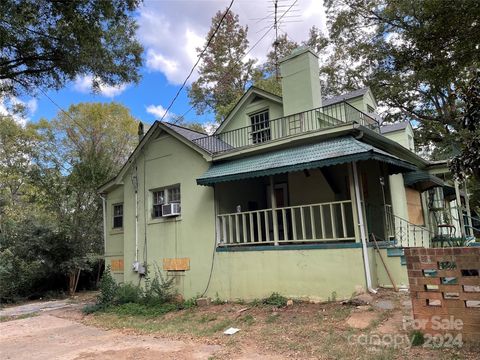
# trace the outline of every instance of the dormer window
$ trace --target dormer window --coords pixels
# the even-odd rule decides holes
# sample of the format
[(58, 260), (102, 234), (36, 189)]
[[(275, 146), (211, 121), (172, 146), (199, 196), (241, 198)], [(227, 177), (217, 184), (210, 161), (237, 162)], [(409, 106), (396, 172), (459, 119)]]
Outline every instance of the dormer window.
[(271, 136), (269, 118), (269, 114), (268, 110), (259, 112), (250, 115), (252, 140), (253, 144), (257, 144), (265, 142), (270, 140)]

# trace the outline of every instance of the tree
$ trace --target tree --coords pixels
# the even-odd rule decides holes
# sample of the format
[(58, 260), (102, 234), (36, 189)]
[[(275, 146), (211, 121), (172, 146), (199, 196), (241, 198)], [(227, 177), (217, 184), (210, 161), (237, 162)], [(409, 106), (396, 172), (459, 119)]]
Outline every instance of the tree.
[(277, 77), (277, 69), (279, 61), (285, 57), (291, 54), (291, 52), (299, 46), (297, 43), (289, 39), (286, 33), (279, 36), (277, 40), (273, 42), (270, 50), (267, 54), (267, 61), (261, 66), (256, 69), (253, 75), (253, 84), (257, 87), (275, 94), (281, 96), (282, 92), (280, 77)]
[(13, 96), (22, 93), (34, 93), (38, 88), (59, 89), (68, 81), (75, 79), (79, 75), (92, 74), (94, 89), (98, 89), (101, 84), (112, 85), (139, 80), (138, 68), (141, 64), (142, 46), (134, 39), (137, 26), (131, 14), (139, 7), (140, 0), (97, 1), (93, 0), (59, 1), (2, 0), (0, 4), (0, 88), (0, 96)]
[(113, 177), (125, 162), (132, 151), (137, 142), (137, 122), (126, 108), (121, 105), (114, 103), (105, 104), (99, 103), (83, 103), (70, 106), (67, 112), (60, 112), (55, 119), (49, 122), (47, 132), (53, 135), (48, 138), (53, 139), (58, 161), (68, 163), (69, 171), (63, 179), (63, 189), (60, 194), (50, 194), (51, 198), (56, 197), (55, 205), (59, 203), (63, 205), (56, 208), (57, 216), (61, 219), (62, 229), (71, 244), (71, 257), (63, 263), (63, 270), (73, 278), (78, 277), (79, 271), (87, 267), (89, 262), (89, 256), (103, 254), (102, 227), (102, 204), (97, 192), (98, 187)]
[[(137, 134), (137, 122), (126, 108), (119, 104), (85, 103), (71, 106), (67, 112), (61, 112), (51, 121), (42, 120), (37, 124), (29, 124), (23, 127), (8, 118), (0, 118), (0, 175), (1, 193), (7, 199), (2, 207), (0, 250), (0, 282), (12, 282), (12, 287), (0, 289), (0, 298), (13, 299), (53, 282), (52, 279), (69, 277), (70, 292), (75, 290), (81, 270), (90, 269), (103, 253), (102, 228), (102, 204), (97, 192), (98, 187), (113, 177), (124, 163), (138, 141)], [(24, 270), (21, 277), (17, 275), (17, 269)]]
[(331, 54), (321, 70), (328, 83), (324, 93), (337, 94), (367, 85), (372, 88), (380, 104), (388, 108), (387, 121), (415, 120), (417, 142), (420, 146), (447, 149), (452, 142), (462, 152), (464, 130), (461, 124), (461, 116), (465, 103), (459, 95), (471, 77), (471, 70), (479, 68), (480, 56), (480, 2), (472, 0), (446, 2), (439, 0), (410, 0), (398, 1), (376, 0), (330, 0), (327, 4)]
[[(248, 44), (247, 34), (248, 26), (242, 27), (239, 23), (239, 16), (229, 11), (224, 18), (208, 48), (203, 56), (201, 65), (199, 67), (199, 78), (191, 86), (188, 91), (191, 104), (195, 107), (197, 114), (202, 114), (208, 111), (215, 111), (216, 121), (221, 121), (222, 117), (226, 116), (234, 104), (244, 92), (248, 83), (251, 79), (255, 59), (244, 60)], [(211, 38), (225, 13), (219, 10), (212, 19), (211, 27), (207, 35), (207, 39)], [(196, 52), (201, 53), (202, 49), (198, 48)]]
[[(480, 70), (477, 70), (465, 89), (461, 90), (460, 97), (464, 104), (461, 119), (461, 127), (460, 134), (462, 140), (461, 152), (456, 154), (452, 161), (451, 167), (456, 174), (460, 174), (462, 178), (466, 175), (474, 176), (478, 180), (480, 180), (480, 158), (479, 154), (480, 148)], [(479, 186), (477, 184), (477, 192)]]

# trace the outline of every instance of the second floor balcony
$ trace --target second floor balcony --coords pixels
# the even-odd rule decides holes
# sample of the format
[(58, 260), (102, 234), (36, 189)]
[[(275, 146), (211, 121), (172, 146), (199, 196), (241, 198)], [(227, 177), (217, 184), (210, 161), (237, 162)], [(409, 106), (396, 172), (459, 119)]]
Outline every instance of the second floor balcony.
[(375, 131), (379, 132), (379, 122), (372, 116), (363, 112), (346, 102), (339, 103), (302, 112), (274, 119), (263, 118), (257, 119), (251, 125), (228, 131), (226, 131), (196, 139), (194, 142), (214, 154), (218, 154), (228, 152), (234, 150), (252, 146), (258, 146), (272, 141), (300, 135), (315, 132), (347, 123), (356, 123), (367, 127)]

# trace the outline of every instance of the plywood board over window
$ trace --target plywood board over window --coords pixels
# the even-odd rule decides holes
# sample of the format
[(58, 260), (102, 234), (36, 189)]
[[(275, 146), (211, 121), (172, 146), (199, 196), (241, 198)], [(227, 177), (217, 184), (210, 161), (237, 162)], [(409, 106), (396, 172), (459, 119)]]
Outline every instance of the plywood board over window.
[(425, 225), (423, 213), (421, 193), (414, 189), (409, 188), (405, 188), (409, 220), (412, 223), (416, 225)]

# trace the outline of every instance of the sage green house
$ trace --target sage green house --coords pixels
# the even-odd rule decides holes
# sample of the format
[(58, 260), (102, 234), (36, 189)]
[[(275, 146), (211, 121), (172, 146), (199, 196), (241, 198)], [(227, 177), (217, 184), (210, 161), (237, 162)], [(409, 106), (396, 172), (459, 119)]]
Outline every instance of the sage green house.
[(352, 293), (392, 285), (371, 239), (374, 233), (384, 259), (397, 285), (408, 286), (402, 250), (406, 246), (431, 246), (431, 238), (443, 219), (435, 219), (429, 207), (430, 201), (454, 214), (448, 201), (458, 199), (457, 216), (468, 203), (458, 187), (454, 189), (447, 185), (448, 171), (445, 163), (431, 163), (416, 155), (410, 145), (411, 128), (409, 124), (394, 130), (381, 127), (374, 96), (368, 88), (330, 99), (322, 99), (316, 55), (307, 49), (300, 49), (281, 61), (282, 98), (251, 86), (213, 135), (207, 135), (166, 122), (156, 122), (141, 139), (139, 145), (116, 177), (101, 187), (100, 191), (105, 200), (105, 258), (118, 282), (141, 282), (146, 271), (156, 265), (169, 276), (174, 277), (177, 290), (186, 298), (201, 295), (226, 299), (249, 299), (265, 297), (274, 292), (295, 298), (326, 300), (334, 294), (337, 298), (351, 297)]

